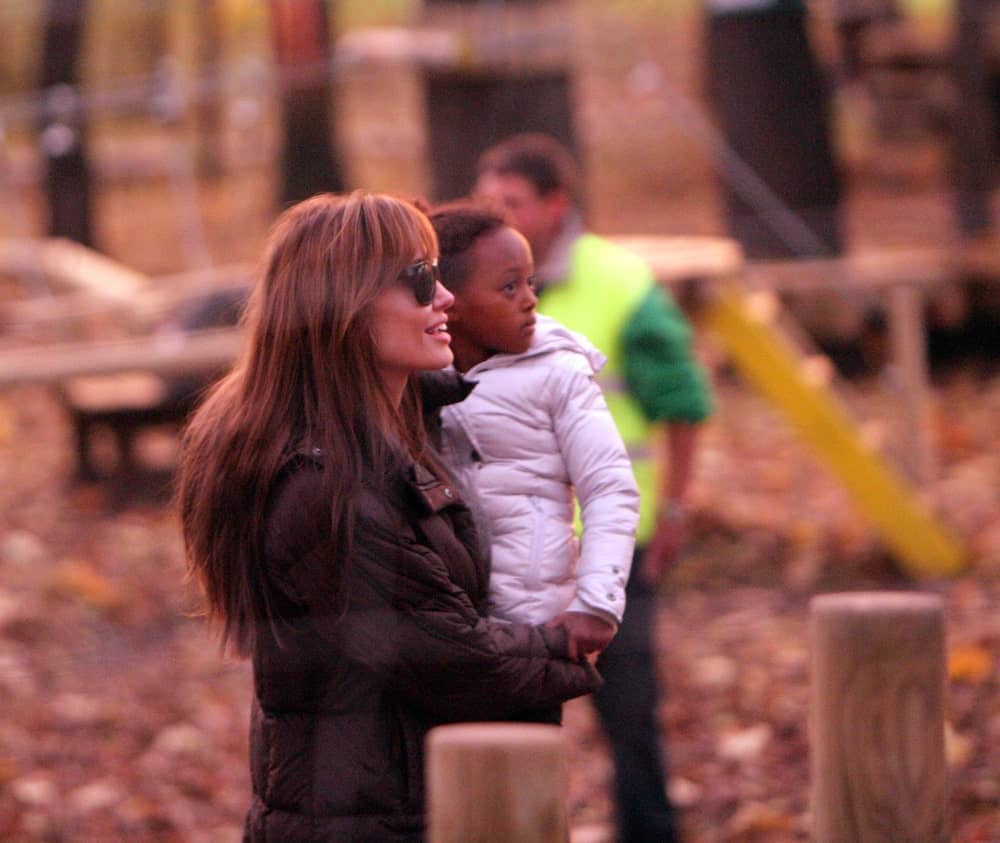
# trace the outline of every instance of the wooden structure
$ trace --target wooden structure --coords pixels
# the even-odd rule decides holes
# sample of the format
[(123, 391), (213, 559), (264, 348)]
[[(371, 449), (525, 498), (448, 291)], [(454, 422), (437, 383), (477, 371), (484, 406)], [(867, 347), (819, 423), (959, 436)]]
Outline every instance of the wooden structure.
[(811, 777), (813, 840), (817, 843), (873, 843), (890, 840), (917, 843), (946, 843), (949, 839), (946, 818), (948, 784), (944, 740), (945, 655), (942, 599), (935, 595), (912, 593), (846, 593), (817, 596), (811, 603), (810, 627), (812, 648)]
[[(151, 372), (164, 376), (198, 374), (228, 365), (233, 361), (241, 344), (241, 335), (237, 329), (218, 329), (181, 335), (148, 336), (129, 339), (32, 346), (0, 351), (0, 387), (29, 383), (58, 383), (70, 378), (115, 375), (125, 372)], [(157, 392), (145, 384), (138, 391), (145, 398), (154, 398)], [(122, 400), (122, 390), (108, 390), (105, 395)]]
[(576, 149), (573, 108), (570, 8), (563, 0), (522, 0), (506, 3), (484, 3), (474, 0), (425, 0), (424, 24), (449, 34), (458, 47), (451, 61), (422, 64), (421, 72), (424, 82), (433, 198), (450, 200), (467, 194), (474, 184), (478, 156), (491, 145), (511, 134), (528, 131), (550, 133), (570, 149)]
[(905, 565), (916, 574), (953, 574), (965, 567), (967, 555), (956, 537), (927, 510), (916, 491), (873, 449), (832, 390), (832, 367), (822, 356), (804, 353), (777, 319), (781, 308), (776, 293), (795, 285), (809, 284), (810, 268), (815, 289), (829, 289), (832, 284), (866, 284), (891, 290), (893, 329), (904, 382), (907, 445), (925, 462), (908, 466), (918, 483), (929, 480), (930, 448), (924, 415), (927, 391), (921, 316), (916, 286), (933, 283), (940, 266), (923, 254), (899, 256), (854, 256), (849, 259), (743, 265), (741, 254), (732, 241), (718, 238), (639, 238), (621, 238), (617, 241), (644, 257), (662, 282), (678, 286), (681, 301), (695, 293), (699, 323), (718, 338), (731, 360), (752, 385), (785, 416), (803, 441), (845, 487), (858, 507)]
[(1000, 75), (1000, 4), (995, 0), (954, 0), (951, 25), (935, 36), (919, 31), (899, 13), (886, 20), (876, 20), (860, 41), (860, 75), (876, 107), (876, 128), (884, 138), (910, 139), (929, 134), (943, 134), (949, 147), (959, 229), (964, 237), (986, 235), (995, 224), (990, 198), (997, 184), (1000, 159), (1000, 111), (995, 91)]
[[(192, 410), (200, 389), (235, 357), (241, 340), (236, 330), (199, 330), (234, 325), (248, 284), (248, 267), (199, 272), (155, 281), (70, 240), (53, 239), (32, 241), (0, 241), (0, 273), (33, 279), (32, 287), (47, 294), (6, 303), (0, 311), (0, 330), (19, 336), (62, 339), (57, 344), (25, 345), (3, 352), (0, 384), (52, 383), (69, 414), (74, 433), (78, 479), (89, 481), (102, 477), (92, 456), (93, 435), (99, 428), (111, 432), (117, 451), (114, 474), (125, 480), (137, 471), (133, 442), (146, 428), (181, 424)], [(118, 338), (96, 341), (90, 338), (111, 325)]]
[(509, 723), (468, 723), (438, 727), (429, 733), (427, 741), (426, 779), (428, 794), (428, 843), (564, 843), (569, 839), (567, 809), (568, 782), (561, 729), (557, 726)]
[[(103, 303), (115, 303), (130, 306), (149, 286), (149, 278), (89, 248), (66, 238), (28, 239), (0, 239), (0, 274), (23, 278), (53, 295), (63, 293), (73, 296), (72, 305), (80, 305), (86, 300)], [(52, 300), (47, 296), (40, 300), (52, 305)]]
[[(961, 257), (940, 249), (889, 250), (851, 253), (841, 258), (753, 262), (737, 267), (734, 245), (721, 246), (718, 238), (646, 237), (615, 238), (623, 245), (637, 252), (649, 263), (660, 280), (675, 285), (690, 270), (682, 269), (695, 260), (713, 277), (739, 277), (741, 288), (754, 292), (767, 291), (780, 298), (864, 292), (885, 299), (895, 368), (898, 378), (904, 438), (900, 453), (905, 455), (904, 472), (919, 484), (931, 481), (936, 473), (936, 460), (927, 430), (928, 385), (923, 312), (924, 293), (957, 274)], [(781, 308), (777, 300), (771, 310)]]

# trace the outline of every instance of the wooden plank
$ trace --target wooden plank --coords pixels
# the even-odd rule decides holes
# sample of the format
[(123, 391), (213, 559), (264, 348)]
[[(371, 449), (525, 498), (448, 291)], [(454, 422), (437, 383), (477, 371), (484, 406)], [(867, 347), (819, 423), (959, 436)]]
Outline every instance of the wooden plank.
[(240, 263), (150, 278), (149, 286), (127, 299), (96, 297), (88, 290), (70, 292), (53, 296), (37, 297), (0, 304), (0, 328), (7, 332), (41, 329), (69, 324), (90, 317), (120, 313), (125, 318), (141, 324), (146, 324), (164, 316), (186, 301), (192, 300), (216, 290), (244, 284), (249, 288), (254, 269), (252, 264)]
[(166, 384), (163, 378), (149, 372), (119, 372), (114, 374), (94, 375), (81, 375), (62, 382), (61, 389), (67, 403), (76, 410), (93, 413), (118, 408), (153, 407), (163, 403), (166, 393)]
[(642, 235), (625, 235), (608, 238), (643, 258), (653, 271), (659, 281), (668, 284), (694, 280), (710, 280), (736, 275), (743, 271), (744, 261), (741, 247), (735, 240), (725, 237), (666, 236)]
[(235, 328), (154, 336), (127, 340), (89, 343), (71, 343), (19, 348), (0, 352), (0, 386), (30, 383), (50, 383), (81, 375), (95, 375), (134, 371), (146, 371), (166, 375), (198, 374), (213, 371), (231, 364), (241, 348), (241, 332)]
[(12, 275), (30, 275), (45, 278), (52, 287), (85, 292), (99, 298), (129, 302), (149, 286), (149, 278), (96, 251), (64, 238), (0, 240), (0, 271)]
[(879, 291), (902, 282), (922, 287), (938, 285), (957, 273), (957, 261), (952, 252), (946, 249), (928, 248), (929, 249), (881, 250), (851, 253), (841, 258), (780, 261), (757, 261), (748, 263), (744, 275), (748, 286), (772, 289), (782, 292), (807, 293), (811, 291), (838, 289), (857, 291), (862, 290)]
[(840, 258), (798, 260), (744, 261), (740, 247), (734, 240), (725, 237), (635, 236), (612, 236), (613, 241), (641, 256), (650, 266), (659, 280), (667, 284), (694, 280), (704, 282), (741, 275), (747, 287), (786, 292), (804, 292), (834, 289), (863, 289), (878, 290), (903, 282), (920, 286), (932, 286), (954, 276), (958, 270), (960, 257), (947, 248), (873, 250), (853, 252)]
[(1000, 237), (991, 234), (986, 236), (968, 239), (961, 244), (959, 252), (959, 259), (960, 276), (965, 278), (972, 277), (978, 282), (1000, 282)]
[(914, 481), (923, 484), (930, 483), (936, 473), (935, 458), (928, 428), (928, 379), (926, 355), (926, 341), (923, 316), (923, 297), (920, 290), (909, 284), (898, 284), (890, 289), (889, 294), (891, 340), (898, 379), (899, 400), (903, 422), (902, 433), (905, 438), (901, 452), (904, 469)]

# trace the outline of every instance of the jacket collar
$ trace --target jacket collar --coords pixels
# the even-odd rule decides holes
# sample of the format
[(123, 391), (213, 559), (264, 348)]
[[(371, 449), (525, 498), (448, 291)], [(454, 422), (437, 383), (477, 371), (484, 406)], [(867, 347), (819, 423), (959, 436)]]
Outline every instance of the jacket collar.
[[(457, 490), (451, 483), (442, 479), (422, 464), (412, 463), (403, 472), (403, 484), (412, 491), (415, 499), (424, 511), (424, 515), (435, 514), (446, 508), (457, 504), (465, 505)], [(317, 447), (299, 449), (291, 459), (308, 459), (322, 466), (322, 450)]]
[(576, 241), (586, 230), (582, 213), (576, 208), (570, 208), (564, 216), (559, 230), (552, 242), (545, 258), (536, 269), (536, 277), (540, 285), (539, 293), (547, 286), (564, 282), (570, 272), (572, 248)]
[(476, 385), (476, 381), (468, 379), (452, 367), (434, 371), (423, 371), (418, 374), (418, 384), (423, 408), (425, 413), (432, 413), (444, 406), (461, 402), (472, 392)]
[(410, 471), (406, 472), (405, 481), (425, 509), (427, 514), (435, 514), (450, 506), (464, 503), (454, 486), (440, 478), (426, 467), (419, 464), (413, 464)]

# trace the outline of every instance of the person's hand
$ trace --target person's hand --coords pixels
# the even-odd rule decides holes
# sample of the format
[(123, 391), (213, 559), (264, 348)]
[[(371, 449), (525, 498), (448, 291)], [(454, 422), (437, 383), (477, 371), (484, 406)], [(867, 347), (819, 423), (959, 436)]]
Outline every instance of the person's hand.
[(567, 631), (569, 658), (576, 660), (593, 653), (598, 653), (610, 643), (617, 631), (616, 626), (600, 617), (582, 612), (568, 611), (557, 616), (546, 625), (553, 627), (562, 627)]
[(676, 560), (687, 535), (686, 518), (681, 513), (668, 517), (661, 517), (658, 521), (653, 537), (644, 551), (639, 574), (648, 585), (655, 587), (669, 568)]

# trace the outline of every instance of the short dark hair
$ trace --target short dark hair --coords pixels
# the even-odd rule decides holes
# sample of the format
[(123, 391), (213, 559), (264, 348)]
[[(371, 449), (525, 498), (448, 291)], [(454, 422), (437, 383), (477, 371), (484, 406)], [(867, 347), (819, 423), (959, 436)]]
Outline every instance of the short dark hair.
[(429, 218), (439, 241), (439, 268), (443, 284), (453, 293), (461, 289), (467, 277), (469, 253), (478, 240), (508, 225), (503, 214), (485, 205), (469, 201), (459, 201), (440, 205), (430, 211)]
[(540, 195), (544, 196), (560, 189), (564, 190), (573, 202), (578, 202), (581, 182), (579, 167), (570, 150), (552, 136), (541, 133), (522, 133), (508, 137), (485, 151), (477, 163), (477, 175), (491, 172), (506, 175), (518, 175), (531, 182)]

